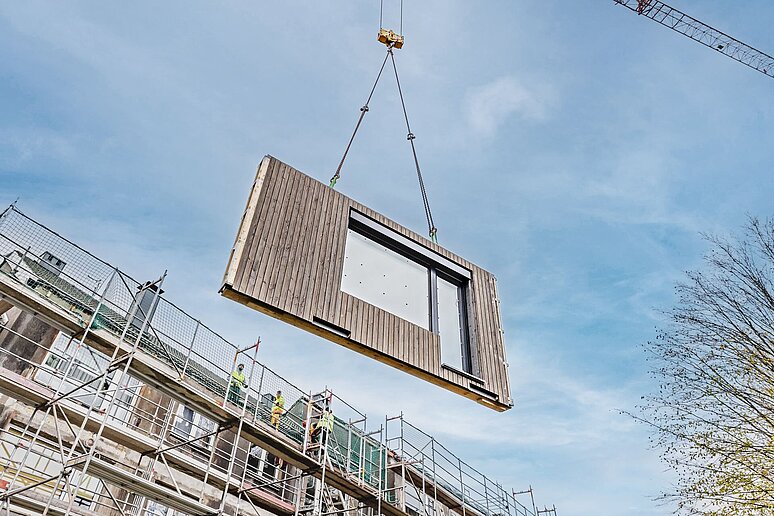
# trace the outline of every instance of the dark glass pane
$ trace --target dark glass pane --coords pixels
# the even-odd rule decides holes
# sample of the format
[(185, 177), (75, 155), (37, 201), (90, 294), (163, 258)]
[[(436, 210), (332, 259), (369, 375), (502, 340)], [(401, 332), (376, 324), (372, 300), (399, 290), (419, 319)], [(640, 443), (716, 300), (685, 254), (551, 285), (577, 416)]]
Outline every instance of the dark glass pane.
[(463, 347), (461, 325), (461, 313), (459, 287), (439, 277), (437, 281), (438, 299), (438, 316), (442, 363), (463, 371)]

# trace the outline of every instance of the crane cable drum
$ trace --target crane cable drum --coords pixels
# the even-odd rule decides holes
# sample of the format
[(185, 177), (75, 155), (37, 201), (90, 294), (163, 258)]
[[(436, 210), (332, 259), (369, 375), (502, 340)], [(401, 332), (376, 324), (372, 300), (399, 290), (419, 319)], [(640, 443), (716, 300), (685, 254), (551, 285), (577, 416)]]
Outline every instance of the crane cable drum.
[(426, 188), (419, 163), (414, 141), (416, 137), (411, 128), (395, 60), (393, 50), (402, 48), (404, 43), (403, 28), (403, 0), (400, 0), (400, 20), (398, 32), (384, 28), (383, 23), (384, 0), (380, 0), (379, 31), (376, 39), (387, 47), (387, 52), (365, 103), (360, 109), (360, 115), (337, 168), (330, 180), (329, 187), (334, 188), (340, 176), (343, 165), (365, 115), (369, 110), (369, 105), (383, 72), (388, 59), (390, 59), (397, 85), (407, 131), (407, 139), (410, 143), (428, 227), (429, 237), (433, 243), (437, 243), (437, 231), (430, 207)]

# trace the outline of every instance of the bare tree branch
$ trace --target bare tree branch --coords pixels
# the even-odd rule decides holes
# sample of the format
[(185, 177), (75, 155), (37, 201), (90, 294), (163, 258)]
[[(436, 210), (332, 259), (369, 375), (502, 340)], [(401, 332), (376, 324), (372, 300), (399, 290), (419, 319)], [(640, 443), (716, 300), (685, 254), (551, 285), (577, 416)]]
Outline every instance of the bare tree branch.
[(678, 480), (674, 492), (664, 493), (660, 499), (676, 502), (677, 513), (708, 516), (761, 515), (774, 514), (774, 219), (763, 221), (750, 217), (742, 239), (728, 240), (715, 236), (703, 235), (712, 248), (705, 259), (705, 270), (686, 273), (686, 280), (676, 285), (678, 303), (666, 313), (669, 322), (646, 347), (652, 376), (658, 383), (658, 390), (644, 397), (637, 413), (628, 415), (652, 428), (654, 445), (661, 450), (662, 460), (676, 472)]

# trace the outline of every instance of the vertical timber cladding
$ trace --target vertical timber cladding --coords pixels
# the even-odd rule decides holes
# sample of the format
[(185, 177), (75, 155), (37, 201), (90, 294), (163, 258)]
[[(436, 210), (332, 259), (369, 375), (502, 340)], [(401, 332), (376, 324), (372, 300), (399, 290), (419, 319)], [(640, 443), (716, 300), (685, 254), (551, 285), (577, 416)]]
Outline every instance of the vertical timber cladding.
[[(512, 406), (495, 277), (486, 271), (272, 157), (267, 156), (261, 161), (229, 260), (221, 293), (227, 297), (502, 412)], [(425, 295), (409, 299), (402, 297), (419, 291)], [(444, 341), (441, 336), (452, 335)]]

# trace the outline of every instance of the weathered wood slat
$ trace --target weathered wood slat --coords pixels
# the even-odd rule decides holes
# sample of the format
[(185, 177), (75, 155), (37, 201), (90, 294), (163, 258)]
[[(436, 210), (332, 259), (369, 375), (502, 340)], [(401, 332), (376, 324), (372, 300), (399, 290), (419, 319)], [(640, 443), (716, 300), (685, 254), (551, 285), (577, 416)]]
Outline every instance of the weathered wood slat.
[(335, 262), (338, 249), (342, 247), (341, 222), (348, 211), (348, 206), (336, 197), (330, 209), (330, 214), (328, 232), (321, 264), (323, 268), (318, 276), (321, 281), (320, 288), (314, 301), (317, 306), (322, 308), (321, 316), (324, 320), (329, 321), (334, 318), (335, 310), (334, 303), (338, 302), (338, 296), (334, 296), (334, 292), (340, 291), (341, 276), (335, 274), (336, 270), (340, 270)]
[[(232, 253), (231, 260), (238, 260), (237, 269), (237, 273), (234, 284), (241, 290), (247, 290), (249, 278), (252, 266), (256, 261), (249, 258), (254, 256), (254, 248), (259, 221), (265, 219), (267, 210), (271, 208), (268, 203), (256, 201), (254, 210), (253, 217), (248, 220), (245, 216), (242, 220), (242, 226), (247, 225), (247, 228), (240, 227), (240, 232), (244, 231), (248, 236), (243, 249), (239, 255)], [(274, 188), (275, 184), (270, 182), (266, 183), (269, 170), (274, 163), (267, 156), (260, 164), (253, 187), (253, 192), (259, 197), (262, 195), (269, 195), (266, 190)], [(264, 176), (262, 181), (259, 181), (261, 174)]]
[[(299, 221), (295, 216), (297, 212), (298, 197), (303, 177), (297, 174), (293, 174), (289, 166), (283, 164), (283, 175), (287, 173), (287, 191), (281, 200), (283, 208), (278, 214), (274, 221), (272, 237), (266, 245), (270, 252), (267, 262), (265, 280), (261, 286), (259, 293), (261, 299), (265, 299), (271, 305), (278, 306), (278, 302), (273, 301), (277, 298), (277, 284), (284, 275), (287, 268), (287, 249), (294, 246), (293, 235), (290, 230), (292, 226), (298, 225)], [(287, 296), (282, 293), (283, 297), (279, 304), (281, 309), (285, 310), (285, 301)]]
[(510, 397), (510, 388), (509, 365), (507, 357), (507, 351), (504, 340), (504, 327), (502, 321), (501, 306), (496, 277), (492, 276), (493, 282), (493, 293), (497, 301), (495, 309), (495, 317), (497, 336), (498, 341), (503, 343), (497, 347), (502, 367), (499, 368), (501, 380), (500, 389)]
[(283, 305), (286, 310), (292, 313), (297, 313), (296, 303), (301, 294), (299, 290), (300, 277), (304, 275), (306, 268), (304, 248), (307, 241), (311, 237), (314, 226), (314, 220), (310, 215), (314, 207), (313, 196), (304, 195), (304, 192), (311, 191), (312, 179), (305, 176), (295, 194), (294, 210), (298, 212), (303, 224), (290, 224), (290, 245), (283, 248), (282, 261), (285, 266), (285, 276), (279, 280), (272, 301), (277, 306)]
[(332, 299), (333, 314), (341, 314), (341, 278), (344, 268), (344, 253), (346, 249), (347, 237), (347, 231), (349, 216), (349, 203), (345, 201), (348, 199), (342, 195), (339, 205), (339, 210), (335, 219), (336, 229), (336, 239), (334, 242), (334, 250), (331, 263), (331, 281), (326, 292), (328, 296), (326, 299)]
[(494, 279), (490, 277), (487, 279), (489, 283), (487, 302), (487, 309), (484, 316), (488, 329), (488, 337), (489, 347), (487, 354), (489, 361), (490, 374), (492, 379), (489, 383), (498, 386), (502, 384), (503, 380), (500, 374), (501, 368), (499, 362), (499, 352), (490, 342), (497, 337), (498, 331), (495, 321), (495, 315), (493, 312), (496, 308), (494, 300), (496, 295), (494, 288)]
[[(491, 305), (489, 297), (491, 293), (488, 288), (483, 289), (487, 294), (486, 298), (483, 296), (478, 299), (477, 314), (476, 319), (481, 330), (483, 338), (480, 341), (479, 356), (483, 358), (481, 374), (485, 379), (487, 389), (492, 387), (490, 384), (496, 383), (497, 379), (496, 374), (493, 370), (492, 351), (490, 347), (491, 329), (491, 322), (488, 316)], [(478, 285), (485, 285), (489, 287), (488, 278), (482, 277), (480, 273), (476, 270), (476, 279)]]
[(287, 215), (289, 204), (289, 198), (287, 194), (292, 185), (288, 184), (292, 181), (289, 172), (289, 167), (283, 164), (273, 167), (271, 180), (279, 182), (279, 190), (276, 195), (275, 207), (267, 218), (259, 222), (261, 226), (258, 230), (261, 236), (258, 242), (259, 246), (255, 251), (259, 254), (256, 258), (256, 265), (260, 266), (256, 269), (255, 282), (248, 287), (264, 300), (268, 291), (272, 273), (276, 272), (274, 265), (276, 256), (277, 238), (282, 232), (283, 215)]
[[(511, 404), (503, 338), (494, 276), (479, 267), (393, 221), (271, 157), (266, 157), (259, 168), (235, 242), (222, 289), (223, 295), (266, 313), (498, 410), (507, 410)], [(442, 366), (440, 339), (438, 335), (358, 298), (341, 291), (343, 269), (350, 215), (352, 209), (419, 245), (470, 272), (467, 307), (471, 356), (474, 366), (471, 373), (480, 380)]]
[(305, 283), (303, 290), (305, 296), (302, 315), (307, 320), (312, 320), (313, 316), (317, 314), (316, 294), (319, 289), (319, 285), (321, 281), (321, 275), (325, 272), (324, 262), (325, 258), (323, 249), (326, 235), (330, 227), (329, 214), (334, 202), (333, 190), (328, 189), (319, 190), (322, 200), (318, 217), (317, 231), (311, 244), (312, 248), (312, 252), (309, 264), (309, 268), (306, 272)]
[(281, 164), (275, 160), (271, 160), (264, 185), (264, 188), (268, 187), (266, 193), (261, 195), (259, 202), (261, 206), (261, 217), (255, 221), (254, 237), (249, 253), (245, 256), (247, 276), (243, 281), (242, 291), (254, 292), (256, 285), (260, 285), (263, 281), (263, 276), (266, 272), (265, 261), (270, 249), (266, 245), (273, 233), (265, 231), (265, 226), (273, 221), (277, 213), (281, 208), (280, 203), (267, 203), (262, 200), (266, 198), (281, 198), (285, 187), (285, 181), (278, 177)]
[[(480, 375), (481, 363), (479, 348), (480, 344), (480, 337), (481, 333), (478, 321), (477, 321), (469, 326), (469, 340), (471, 349), (472, 371), (476, 374)], [(476, 303), (477, 296), (474, 291), (478, 288), (475, 283), (469, 287), (467, 306), (468, 313), (476, 313), (477, 301)]]
[(296, 313), (301, 313), (303, 316), (308, 317), (307, 306), (308, 291), (310, 280), (316, 269), (314, 261), (315, 256), (314, 251), (315, 244), (318, 240), (324, 222), (323, 213), (324, 208), (325, 190), (319, 190), (315, 189), (311, 200), (312, 208), (311, 216), (305, 237), (305, 244), (302, 251), (301, 262), (303, 266), (299, 268), (296, 272), (299, 276), (300, 286), (294, 294), (294, 302), (291, 308), (291, 312)]
[(325, 320), (326, 315), (324, 312), (326, 306), (321, 306), (319, 300), (324, 289), (325, 281), (326, 283), (329, 268), (328, 263), (332, 249), (333, 241), (332, 237), (335, 225), (332, 219), (332, 213), (336, 206), (336, 199), (331, 195), (328, 203), (326, 203), (326, 210), (324, 216), (327, 220), (327, 224), (323, 228), (321, 235), (321, 241), (318, 243), (320, 250), (312, 270), (310, 270), (310, 277), (314, 277), (314, 283), (310, 293), (310, 313), (312, 317), (317, 316)]

